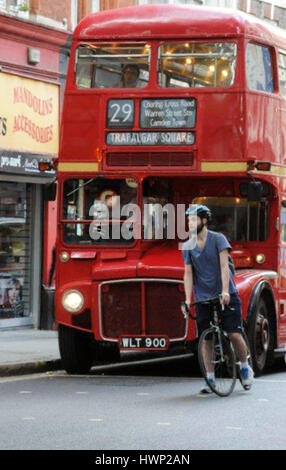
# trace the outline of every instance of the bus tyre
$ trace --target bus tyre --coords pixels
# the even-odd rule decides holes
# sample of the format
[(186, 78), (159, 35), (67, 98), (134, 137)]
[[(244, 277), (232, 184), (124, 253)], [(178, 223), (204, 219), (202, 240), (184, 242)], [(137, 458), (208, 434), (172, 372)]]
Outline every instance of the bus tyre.
[(273, 331), (266, 303), (261, 297), (258, 302), (257, 307), (251, 318), (249, 326), (248, 335), (252, 355), (253, 365), (256, 376), (261, 374), (266, 368), (271, 366), (274, 360), (274, 338)]
[(90, 339), (88, 334), (63, 325), (59, 325), (58, 333), (60, 354), (62, 362), (62, 366), (68, 374), (87, 374), (92, 366), (93, 356), (90, 346)]

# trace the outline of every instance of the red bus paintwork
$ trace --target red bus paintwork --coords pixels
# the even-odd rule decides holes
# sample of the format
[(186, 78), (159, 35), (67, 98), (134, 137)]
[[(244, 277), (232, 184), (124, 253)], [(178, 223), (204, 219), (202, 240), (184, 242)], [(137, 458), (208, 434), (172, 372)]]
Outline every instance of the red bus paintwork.
[[(275, 189), (270, 206), (270, 222), (268, 239), (264, 242), (242, 242), (233, 244), (233, 255), (237, 270), (235, 279), (242, 301), (244, 320), (248, 317), (253, 291), (264, 281), (272, 292), (274, 300), (271, 314), (275, 325), (275, 348), (281, 348), (286, 341), (286, 312), (283, 307), (286, 299), (286, 248), (281, 242), (276, 220), (280, 215), (281, 202), (286, 196), (286, 180), (282, 176), (285, 163), (286, 130), (285, 121), (285, 100), (279, 91), (277, 71), (277, 56), (279, 48), (286, 51), (286, 33), (240, 12), (196, 7), (160, 6), (148, 5), (107, 11), (89, 16), (80, 23), (74, 32), (62, 120), (60, 163), (97, 162), (99, 174), (141, 178), (151, 175), (170, 176), (189, 176), (196, 180), (200, 177), (208, 186), (209, 192), (215, 192), (218, 185), (236, 185), (236, 178), (249, 178), (247, 169), (228, 171), (204, 170), (204, 164), (242, 163), (252, 161), (266, 161), (276, 165), (277, 172), (252, 171), (256, 178), (270, 183)], [(92, 89), (76, 89), (74, 81), (74, 62), (75, 50), (79, 43), (90, 41), (148, 41), (155, 49), (160, 44), (169, 39), (210, 40), (221, 39), (234, 41), (238, 44), (237, 69), (234, 84), (227, 88), (162, 89), (156, 84), (155, 59), (153, 54), (149, 84), (143, 89), (132, 90)], [(136, 111), (142, 98), (192, 97), (197, 100), (196, 142), (191, 148), (194, 153), (194, 165), (181, 169), (169, 167), (137, 168), (108, 168), (105, 161), (107, 152), (167, 152), (174, 151), (173, 147), (125, 148), (113, 146), (111, 150), (105, 142), (106, 118), (106, 105), (110, 97), (134, 98)], [(183, 275), (182, 257), (176, 245), (172, 243), (156, 246), (138, 240), (132, 247), (70, 247), (62, 242), (61, 213), (59, 209), (57, 261), (62, 250), (71, 253), (71, 259), (66, 263), (57, 262), (57, 288), (56, 301), (57, 319), (60, 324), (75, 327), (72, 323), (72, 315), (65, 311), (61, 304), (61, 295), (69, 288), (80, 288), (86, 297), (86, 305), (91, 312), (91, 328), (76, 326), (76, 328), (92, 332), (97, 342), (102, 340), (97, 293), (98, 286), (104, 281), (120, 279), (166, 279), (182, 281)], [(248, 41), (270, 46), (275, 70), (275, 89), (273, 94), (248, 90), (245, 75), (245, 52)], [(82, 177), (82, 173), (60, 171), (59, 176), (60, 199), (62, 196), (62, 182), (67, 178)], [(196, 332), (194, 325), (190, 323), (187, 341), (195, 340)], [(257, 253), (264, 253), (267, 259), (261, 267), (255, 260)], [(91, 178), (95, 173), (87, 172), (84, 177)], [(139, 130), (139, 124), (135, 122), (134, 131)]]

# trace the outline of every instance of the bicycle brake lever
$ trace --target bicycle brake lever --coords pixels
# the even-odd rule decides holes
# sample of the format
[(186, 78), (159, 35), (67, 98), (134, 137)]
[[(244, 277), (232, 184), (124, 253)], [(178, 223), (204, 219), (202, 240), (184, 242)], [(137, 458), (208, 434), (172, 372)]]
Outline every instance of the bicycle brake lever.
[(219, 300), (220, 302), (222, 311), (224, 311), (225, 307), (225, 306), (222, 300), (222, 294), (219, 295)]

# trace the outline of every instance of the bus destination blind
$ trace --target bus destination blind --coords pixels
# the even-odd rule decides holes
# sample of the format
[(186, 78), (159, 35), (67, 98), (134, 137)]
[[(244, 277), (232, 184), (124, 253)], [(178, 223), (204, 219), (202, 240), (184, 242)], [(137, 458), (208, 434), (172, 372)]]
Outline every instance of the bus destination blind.
[(109, 132), (107, 135), (107, 145), (126, 146), (141, 146), (172, 145), (193, 145), (195, 142), (195, 136), (193, 132), (149, 132)]
[(174, 128), (172, 129), (185, 128), (190, 129), (195, 127), (196, 119), (196, 99), (173, 99), (144, 99), (141, 101), (140, 118), (140, 128), (144, 129), (151, 128), (151, 129), (158, 128)]
[[(125, 146), (145, 146), (184, 145), (194, 145), (195, 141), (195, 134), (187, 129), (194, 129), (196, 122), (196, 100), (192, 98), (188, 99), (179, 99), (172, 98), (168, 99), (143, 99), (140, 103), (140, 128), (145, 130), (134, 131), (135, 113), (135, 107), (134, 100), (130, 99), (113, 99), (108, 101), (107, 118), (107, 126), (114, 129), (113, 132), (107, 132), (106, 142), (108, 145)], [(130, 131), (122, 130), (127, 128), (131, 129)]]

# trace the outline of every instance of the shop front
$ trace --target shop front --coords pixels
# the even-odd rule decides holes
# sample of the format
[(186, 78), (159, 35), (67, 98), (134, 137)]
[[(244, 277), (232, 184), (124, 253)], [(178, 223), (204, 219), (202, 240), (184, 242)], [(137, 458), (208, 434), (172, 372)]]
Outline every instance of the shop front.
[(55, 180), (55, 171), (51, 169), (47, 171), (40, 171), (39, 162), (52, 162), (58, 153), (59, 111), (59, 85), (2, 72), (0, 72), (0, 97), (1, 105), (0, 128), (0, 328), (28, 325), (39, 326), (44, 234), (44, 211), (43, 188)]

